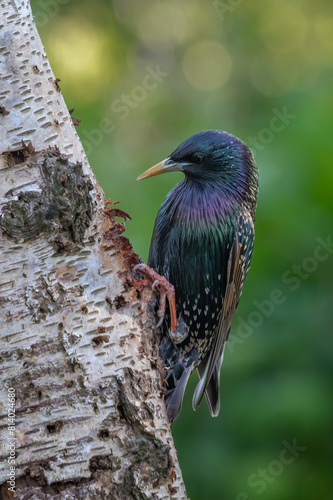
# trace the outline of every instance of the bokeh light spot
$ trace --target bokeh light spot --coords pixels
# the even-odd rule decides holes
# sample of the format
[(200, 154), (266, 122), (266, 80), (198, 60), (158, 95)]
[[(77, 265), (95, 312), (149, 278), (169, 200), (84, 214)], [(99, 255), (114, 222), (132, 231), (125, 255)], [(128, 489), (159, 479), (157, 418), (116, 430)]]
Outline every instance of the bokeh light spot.
[(262, 36), (267, 46), (274, 49), (288, 49), (299, 46), (302, 42), (306, 33), (307, 23), (305, 18), (300, 9), (292, 5), (281, 2), (282, 3), (277, 3), (269, 9), (264, 9), (261, 22), (261, 30)]
[(316, 58), (317, 62), (330, 65), (333, 63), (332, 37), (333, 31), (333, 17), (318, 16), (314, 24), (315, 29), (315, 33), (318, 40), (319, 50), (317, 49), (318, 54)]
[(200, 90), (209, 91), (215, 90), (222, 86), (229, 78), (231, 71), (232, 64), (231, 59), (228, 53), (225, 49), (222, 44), (214, 41), (203, 41), (191, 46), (186, 52), (183, 61), (183, 72), (188, 82), (195, 88)]
[(144, 42), (151, 44), (164, 42), (179, 43), (185, 40), (188, 36), (192, 24), (191, 19), (191, 6), (183, 2), (179, 4), (175, 2), (167, 3), (152, 3), (148, 9), (141, 10), (138, 20), (139, 35)]
[[(112, 47), (110, 43), (110, 34), (100, 32), (97, 26), (82, 18), (76, 22), (69, 18), (60, 18), (47, 33), (48, 45), (48, 53), (53, 67), (54, 73), (75, 90), (76, 96), (83, 97), (86, 101), (95, 98), (96, 94), (107, 86), (111, 74), (115, 77), (118, 69), (116, 64), (112, 64), (112, 59), (109, 55), (112, 51)], [(108, 65), (105, 64), (105, 54), (108, 53)]]

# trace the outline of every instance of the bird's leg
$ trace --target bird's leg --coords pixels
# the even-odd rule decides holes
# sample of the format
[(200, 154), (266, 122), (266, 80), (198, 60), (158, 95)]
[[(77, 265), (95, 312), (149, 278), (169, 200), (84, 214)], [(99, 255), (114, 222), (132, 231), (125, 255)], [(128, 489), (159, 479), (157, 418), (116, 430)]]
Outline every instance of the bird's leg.
[(157, 327), (159, 327), (162, 323), (165, 315), (166, 299), (168, 299), (169, 306), (171, 319), (171, 331), (175, 331), (177, 327), (177, 316), (176, 312), (175, 291), (174, 286), (164, 277), (160, 275), (154, 270), (145, 264), (142, 263), (137, 265), (133, 269), (133, 271), (139, 271), (143, 274), (153, 283), (152, 286), (153, 290), (158, 289), (160, 297), (159, 306), (157, 313), (158, 318), (160, 318)]

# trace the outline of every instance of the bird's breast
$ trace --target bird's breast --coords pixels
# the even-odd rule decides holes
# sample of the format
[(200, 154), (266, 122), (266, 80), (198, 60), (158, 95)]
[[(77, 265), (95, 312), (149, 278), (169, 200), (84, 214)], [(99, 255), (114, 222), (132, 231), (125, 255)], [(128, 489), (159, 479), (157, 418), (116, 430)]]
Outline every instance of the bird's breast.
[(218, 193), (178, 189), (167, 197), (158, 214), (156, 221), (152, 244), (156, 255), (155, 268), (162, 274), (175, 286), (177, 306), (177, 313), (185, 322), (189, 330), (189, 335), (180, 347), (185, 351), (195, 346), (202, 355), (208, 350), (217, 325), (226, 286), (227, 263), (232, 242), (234, 237), (236, 216), (234, 208)]

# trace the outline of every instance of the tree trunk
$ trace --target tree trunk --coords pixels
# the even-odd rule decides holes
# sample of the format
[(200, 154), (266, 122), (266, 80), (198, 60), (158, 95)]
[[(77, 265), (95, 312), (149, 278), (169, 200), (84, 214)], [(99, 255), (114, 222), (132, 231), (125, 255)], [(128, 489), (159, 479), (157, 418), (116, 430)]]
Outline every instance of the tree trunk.
[(153, 329), (155, 319), (152, 310), (153, 298), (149, 287), (133, 283), (132, 267), (140, 261), (127, 239), (120, 235), (125, 228), (113, 218), (124, 214), (112, 205), (107, 206), (89, 165), (36, 30), (28, 1), (1, 0), (0, 5), (0, 249), (0, 319), (1, 435), (0, 481), (2, 498), (14, 498), (119, 499), (184, 499), (186, 495), (163, 399), (157, 334)]

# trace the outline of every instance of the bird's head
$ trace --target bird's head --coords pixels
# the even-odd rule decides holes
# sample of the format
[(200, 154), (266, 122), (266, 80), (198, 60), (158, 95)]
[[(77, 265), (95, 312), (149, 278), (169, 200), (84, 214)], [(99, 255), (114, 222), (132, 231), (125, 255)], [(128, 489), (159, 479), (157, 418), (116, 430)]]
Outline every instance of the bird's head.
[(174, 171), (182, 171), (185, 175), (187, 180), (195, 182), (199, 184), (208, 184), (214, 186), (219, 186), (227, 191), (243, 192), (246, 193), (251, 185), (255, 189), (257, 182), (257, 170), (252, 153), (248, 147), (238, 138), (228, 133), (217, 130), (209, 130), (195, 134), (183, 142), (166, 159), (152, 167), (139, 176), (137, 180), (140, 180), (163, 173)]

